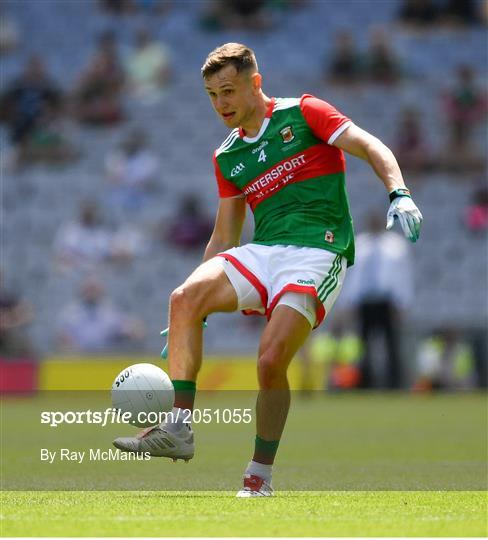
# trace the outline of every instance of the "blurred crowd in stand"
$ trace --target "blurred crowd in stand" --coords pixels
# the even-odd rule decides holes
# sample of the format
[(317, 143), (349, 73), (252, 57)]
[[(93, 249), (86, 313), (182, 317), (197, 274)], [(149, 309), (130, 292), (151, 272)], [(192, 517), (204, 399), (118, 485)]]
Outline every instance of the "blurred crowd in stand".
[(461, 28), (486, 21), (486, 3), (473, 0), (405, 0), (399, 13), (399, 19), (402, 24), (414, 29), (429, 29), (443, 27), (450, 27)]
[(331, 60), (325, 67), (326, 81), (333, 84), (348, 85), (355, 85), (366, 83), (385, 85), (396, 85), (405, 74), (403, 73), (400, 59), (392, 48), (389, 34), (384, 27), (377, 26), (370, 30), (368, 47), (364, 53), (358, 50), (353, 32), (345, 29), (337, 32)]
[[(392, 147), (402, 169), (409, 173), (445, 171), (451, 173), (461, 172), (467, 173), (483, 171), (486, 165), (485, 157), (473, 142), (476, 130), (485, 124), (488, 110), (488, 102), (486, 91), (477, 80), (474, 66), (463, 64), (458, 66), (454, 78), (454, 82), (445, 87), (439, 97), (439, 112), (446, 127), (447, 135), (439, 152), (434, 150), (428, 136), (422, 112), (413, 104), (399, 110), (398, 126)], [(331, 59), (325, 64), (325, 75), (326, 83), (356, 90), (362, 86), (370, 84), (392, 87), (400, 84), (402, 80), (413, 76), (403, 64), (392, 47), (390, 37), (385, 28), (375, 27), (370, 33), (369, 47), (364, 54), (356, 47), (354, 33), (346, 29), (337, 32)]]
[(118, 51), (118, 42), (113, 31), (104, 31), (99, 37), (91, 57), (78, 75), (73, 87), (67, 91), (62, 89), (49, 74), (48, 60), (39, 53), (30, 57), (18, 77), (8, 83), (0, 98), (0, 118), (8, 128), (12, 151), (6, 156), (8, 169), (13, 169), (40, 162), (56, 164), (71, 162), (79, 157), (79, 152), (65, 133), (66, 123), (75, 121), (82, 125), (107, 127), (118, 124), (127, 119), (123, 104), (124, 96), (131, 97), (141, 103), (155, 105), (164, 98), (165, 89), (171, 82), (170, 56), (167, 46), (152, 38), (146, 28), (140, 28), (134, 36), (134, 42), (129, 52), (122, 59)]

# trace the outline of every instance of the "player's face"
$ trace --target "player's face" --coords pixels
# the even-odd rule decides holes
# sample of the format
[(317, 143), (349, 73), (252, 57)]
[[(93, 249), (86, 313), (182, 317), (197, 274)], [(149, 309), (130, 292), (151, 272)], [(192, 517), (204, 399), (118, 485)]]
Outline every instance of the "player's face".
[(210, 77), (205, 82), (205, 88), (210, 98), (213, 108), (228, 128), (233, 128), (245, 125), (247, 121), (251, 118), (256, 106), (256, 95), (258, 88), (256, 77), (259, 75), (246, 72), (238, 73), (236, 69), (233, 65), (227, 65)]

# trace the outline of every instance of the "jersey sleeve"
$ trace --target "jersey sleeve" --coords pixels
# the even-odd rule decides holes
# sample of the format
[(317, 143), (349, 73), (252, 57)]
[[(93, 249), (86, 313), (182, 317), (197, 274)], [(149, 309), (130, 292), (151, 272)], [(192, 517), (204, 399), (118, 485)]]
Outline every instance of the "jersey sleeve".
[(218, 187), (219, 197), (222, 198), (226, 198), (238, 196), (242, 195), (242, 191), (236, 186), (228, 180), (223, 176), (216, 158), (215, 152), (213, 158), (214, 167), (216, 179)]
[(340, 112), (334, 107), (328, 103), (311, 95), (305, 94), (300, 101), (300, 107), (305, 120), (316, 137), (332, 145), (339, 135), (348, 128), (352, 124), (351, 120)]

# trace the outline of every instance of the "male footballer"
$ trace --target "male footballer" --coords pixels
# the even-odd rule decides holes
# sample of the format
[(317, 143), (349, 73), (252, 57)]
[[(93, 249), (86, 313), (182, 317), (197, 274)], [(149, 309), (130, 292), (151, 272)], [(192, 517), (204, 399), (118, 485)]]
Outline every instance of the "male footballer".
[[(227, 43), (209, 54), (201, 70), (205, 87), (215, 112), (232, 131), (215, 152), (213, 159), (220, 198), (214, 228), (201, 265), (171, 294), (169, 313), (169, 373), (175, 389), (174, 414), (181, 420), (159, 425), (135, 437), (115, 439), (115, 446), (123, 450), (173, 458), (191, 459), (195, 453), (192, 426), (183, 422), (184, 412), (193, 408), (197, 377), (202, 361), (202, 321), (211, 313), (237, 311), (264, 314), (268, 321), (260, 340), (257, 364), (259, 391), (256, 407), (256, 434), (254, 454), (245, 471), (243, 486), (237, 497), (270, 496), (273, 492), (271, 485), (272, 467), (288, 414), (290, 395), (287, 373), (289, 363), (310, 334), (330, 312), (341, 288), (347, 267), (354, 263), (354, 237), (345, 184), (345, 161), (343, 151), (367, 161), (385, 186), (390, 200), (386, 226), (389, 230), (397, 218), (406, 236), (414, 243), (419, 237), (422, 215), (411, 198), (394, 155), (381, 141), (360, 128), (330, 104), (310, 95), (299, 98), (270, 98), (262, 92), (262, 80), (253, 51), (242, 44)], [(252, 243), (239, 246), (247, 204), (251, 207), (256, 222)]]

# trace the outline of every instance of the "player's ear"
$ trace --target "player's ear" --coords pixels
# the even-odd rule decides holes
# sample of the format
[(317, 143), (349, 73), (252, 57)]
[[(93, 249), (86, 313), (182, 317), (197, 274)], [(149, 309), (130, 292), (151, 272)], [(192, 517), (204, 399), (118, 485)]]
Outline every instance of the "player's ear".
[(258, 93), (261, 89), (262, 83), (262, 76), (257, 72), (256, 72), (251, 75), (252, 88), (254, 93)]

